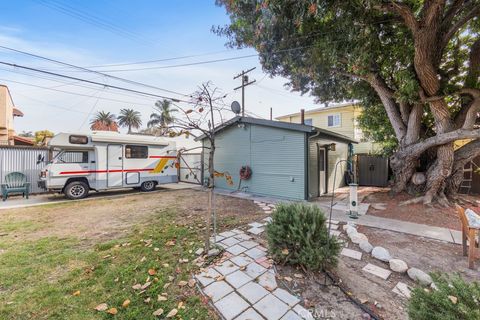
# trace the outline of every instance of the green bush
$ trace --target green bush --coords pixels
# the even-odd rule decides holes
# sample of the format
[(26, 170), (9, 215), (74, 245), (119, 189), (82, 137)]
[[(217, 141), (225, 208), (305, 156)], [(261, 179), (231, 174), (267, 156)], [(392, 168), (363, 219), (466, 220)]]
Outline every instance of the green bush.
[(326, 224), (326, 219), (322, 211), (316, 206), (295, 203), (291, 204), (279, 204), (273, 213), (271, 222), (266, 226), (266, 230), (270, 253), (276, 262), (287, 264), (300, 265), (310, 270), (319, 270), (336, 265), (340, 246), (335, 237), (331, 237), (328, 242), (328, 232)]
[(466, 320), (476, 320), (480, 319), (480, 286), (478, 282), (466, 282), (458, 275), (451, 276), (436, 273), (431, 275), (437, 289), (426, 289), (419, 287), (414, 289), (408, 305), (408, 312), (410, 320), (455, 320), (459, 319)]

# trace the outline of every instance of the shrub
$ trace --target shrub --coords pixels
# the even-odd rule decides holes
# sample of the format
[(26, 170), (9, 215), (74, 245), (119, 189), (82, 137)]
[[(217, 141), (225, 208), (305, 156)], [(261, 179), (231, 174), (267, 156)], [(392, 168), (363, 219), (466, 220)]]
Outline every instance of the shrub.
[(478, 282), (467, 283), (458, 275), (450, 276), (443, 274), (435, 273), (431, 275), (437, 289), (430, 290), (419, 287), (414, 289), (408, 305), (408, 310), (409, 318), (413, 320), (454, 320), (458, 319), (469, 320), (476, 320), (480, 319), (480, 286)]
[(266, 226), (266, 230), (269, 247), (270, 252), (275, 261), (285, 264), (298, 264), (310, 270), (319, 270), (336, 265), (340, 246), (335, 237), (331, 237), (328, 242), (328, 232), (326, 224), (326, 219), (322, 211), (316, 206), (303, 204), (293, 203), (291, 204), (279, 204), (273, 213), (271, 222)]

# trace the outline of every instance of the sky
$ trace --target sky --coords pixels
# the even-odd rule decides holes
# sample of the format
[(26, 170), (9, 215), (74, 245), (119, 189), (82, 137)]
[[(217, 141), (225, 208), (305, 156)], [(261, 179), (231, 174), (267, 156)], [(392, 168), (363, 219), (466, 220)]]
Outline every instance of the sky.
[[(216, 6), (213, 0), (192, 0), (178, 1), (156, 0), (17, 0), (0, 2), (0, 46), (11, 48), (99, 71), (129, 80), (149, 85), (149, 87), (119, 81), (93, 73), (85, 72), (5, 49), (0, 48), (0, 61), (92, 81), (175, 98), (185, 98), (177, 93), (188, 95), (196, 91), (201, 84), (209, 81), (227, 96), (223, 99), (228, 105), (235, 100), (241, 101), (241, 92), (232, 90), (240, 84), (240, 79), (233, 79), (240, 71), (256, 67), (248, 76), (257, 83), (247, 86), (245, 103), (247, 115), (269, 119), (271, 107), (274, 117), (317, 107), (312, 97), (290, 92), (283, 85), (288, 81), (280, 77), (272, 78), (264, 73), (257, 56), (226, 61), (185, 66), (180, 65), (251, 55), (257, 53), (252, 49), (230, 49), (225, 46), (227, 39), (211, 32), (212, 26), (224, 25), (230, 22), (224, 8)], [(57, 132), (83, 132), (89, 130), (89, 121), (97, 111), (108, 111), (118, 116), (120, 108), (132, 108), (141, 112), (143, 124), (147, 123), (157, 97), (146, 96), (73, 80), (0, 64), (0, 84), (8, 85), (15, 104), (24, 114), (24, 118), (15, 118), (15, 132), (46, 130)], [(115, 64), (135, 63), (151, 60), (165, 60), (150, 63), (111, 66)], [(227, 111), (224, 116), (228, 118), (235, 115)], [(125, 69), (155, 68), (144, 70), (125, 70)]]

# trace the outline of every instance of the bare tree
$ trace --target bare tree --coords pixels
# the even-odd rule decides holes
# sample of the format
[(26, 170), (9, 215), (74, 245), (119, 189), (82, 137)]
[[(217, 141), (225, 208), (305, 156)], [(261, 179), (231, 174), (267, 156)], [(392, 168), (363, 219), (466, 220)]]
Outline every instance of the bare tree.
[(175, 130), (177, 130), (176, 134), (185, 134), (194, 136), (194, 137), (203, 139), (203, 144), (204, 152), (208, 149), (208, 179), (207, 184), (208, 190), (208, 207), (206, 219), (207, 225), (205, 239), (205, 251), (208, 252), (210, 248), (210, 229), (213, 223), (214, 233), (216, 230), (215, 200), (214, 194), (215, 176), (219, 174), (215, 171), (214, 164), (214, 158), (216, 145), (215, 142), (215, 127), (224, 123), (223, 118), (222, 111), (227, 110), (223, 101), (224, 95), (219, 88), (213, 86), (212, 82), (207, 82), (202, 84), (192, 96), (193, 102), (193, 107), (189, 108), (184, 108), (177, 105), (179, 112), (183, 116), (175, 118), (173, 123), (170, 127)]

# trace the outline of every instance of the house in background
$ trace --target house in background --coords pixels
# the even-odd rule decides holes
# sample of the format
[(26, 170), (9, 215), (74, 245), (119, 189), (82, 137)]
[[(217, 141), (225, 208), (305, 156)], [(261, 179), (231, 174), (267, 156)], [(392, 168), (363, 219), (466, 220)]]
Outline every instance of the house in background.
[[(335, 164), (340, 160), (346, 160), (349, 156), (349, 150), (356, 141), (346, 136), (334, 132), (308, 125), (237, 116), (215, 128), (215, 141), (216, 147), (214, 159), (215, 179), (215, 187), (231, 192), (241, 191), (250, 194), (297, 200), (309, 200), (331, 191), (335, 183), (336, 188), (344, 185), (344, 173), (347, 167), (343, 161), (338, 167), (337, 175), (334, 180)], [(208, 177), (208, 164), (209, 140), (203, 136), (196, 138), (202, 141), (203, 149), (204, 176)], [(252, 173), (250, 179), (240, 180), (240, 169), (245, 166), (250, 167)]]
[(14, 117), (23, 117), (23, 113), (18, 109), (15, 106), (8, 87), (4, 85), (0, 85), (0, 145), (34, 145), (33, 141), (27, 138), (21, 137), (15, 135), (14, 124)]
[[(350, 103), (334, 104), (328, 106), (304, 111), (304, 124), (313, 126), (324, 129), (346, 136), (360, 142), (354, 146), (354, 154), (373, 154), (380, 150), (378, 146), (372, 142), (365, 139), (357, 120), (359, 116), (363, 111), (361, 106), (355, 103), (349, 102)], [(277, 117), (276, 119), (284, 122), (295, 123), (301, 123), (302, 114), (299, 112)]]

